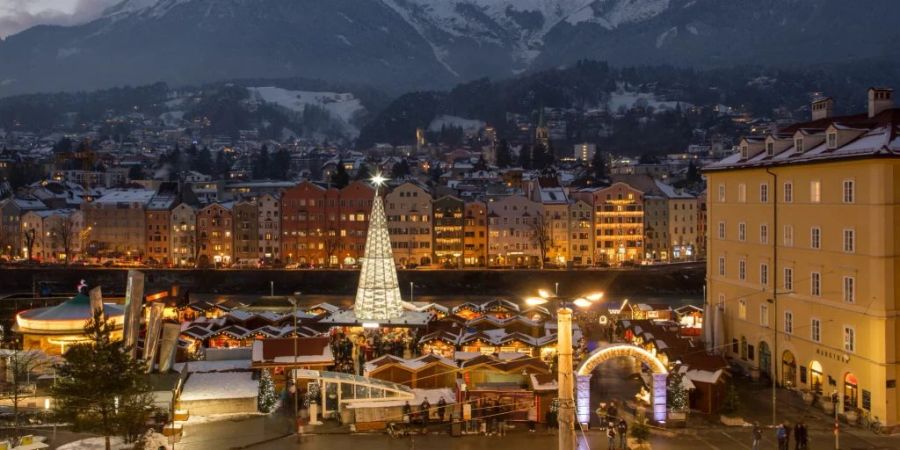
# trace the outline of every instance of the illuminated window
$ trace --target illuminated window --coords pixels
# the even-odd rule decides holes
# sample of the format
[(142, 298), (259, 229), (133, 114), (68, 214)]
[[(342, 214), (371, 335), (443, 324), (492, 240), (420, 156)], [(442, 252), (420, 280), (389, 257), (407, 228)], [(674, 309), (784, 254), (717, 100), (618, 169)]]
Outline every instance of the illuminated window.
[(810, 182), (810, 202), (815, 203), (819, 203), (821, 200), (821, 184), (819, 180), (815, 180)]
[(746, 184), (742, 183), (738, 185), (738, 202), (742, 203), (746, 202)]
[(760, 325), (766, 327), (770, 326), (769, 325), (768, 305), (767, 304), (764, 304), (760, 305)]
[(746, 318), (747, 308), (747, 303), (746, 299), (740, 299), (739, 302), (739, 318), (743, 320), (747, 319)]

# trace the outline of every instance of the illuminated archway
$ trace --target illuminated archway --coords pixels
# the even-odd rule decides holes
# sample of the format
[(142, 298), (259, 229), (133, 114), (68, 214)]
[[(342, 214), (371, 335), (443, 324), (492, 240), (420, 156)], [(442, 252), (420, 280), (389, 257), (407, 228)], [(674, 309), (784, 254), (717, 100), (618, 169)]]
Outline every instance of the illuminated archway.
[(646, 364), (651, 368), (652, 374), (651, 402), (653, 414), (653, 420), (657, 422), (666, 422), (666, 392), (668, 371), (665, 365), (650, 352), (640, 347), (632, 345), (614, 345), (598, 349), (585, 358), (576, 371), (577, 387), (577, 407), (576, 412), (579, 423), (588, 423), (590, 419), (590, 381), (592, 371), (599, 365), (611, 359), (622, 357), (633, 357)]

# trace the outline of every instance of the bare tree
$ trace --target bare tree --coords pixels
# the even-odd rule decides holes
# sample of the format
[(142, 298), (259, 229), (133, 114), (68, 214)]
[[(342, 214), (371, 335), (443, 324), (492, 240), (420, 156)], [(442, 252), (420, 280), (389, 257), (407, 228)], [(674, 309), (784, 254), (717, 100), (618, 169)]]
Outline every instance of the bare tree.
[(551, 227), (549, 219), (544, 214), (538, 213), (531, 221), (528, 226), (531, 230), (531, 237), (532, 241), (538, 248), (540, 252), (540, 269), (544, 269), (546, 257), (549, 249), (553, 245), (551, 233)]
[(337, 231), (334, 227), (333, 222), (330, 222), (324, 234), (323, 239), (324, 248), (326, 259), (326, 267), (332, 267), (332, 257), (336, 255), (341, 242), (341, 239)]
[(23, 232), (23, 237), (27, 253), (28, 260), (34, 260), (33, 255), (33, 249), (36, 239), (37, 234), (34, 228), (30, 228)]
[(3, 397), (11, 403), (13, 409), (14, 435), (18, 438), (21, 412), (19, 407), (24, 398), (35, 395), (35, 386), (33, 382), (37, 377), (39, 373), (52, 367), (51, 361), (43, 352), (31, 350), (27, 351), (19, 350), (5, 350), (3, 356), (6, 366), (6, 378), (4, 382)]
[(55, 247), (62, 248), (65, 255), (65, 264), (68, 265), (73, 257), (72, 253), (75, 237), (76, 239), (76, 226), (74, 218), (70, 215), (61, 219), (54, 224), (52, 231)]

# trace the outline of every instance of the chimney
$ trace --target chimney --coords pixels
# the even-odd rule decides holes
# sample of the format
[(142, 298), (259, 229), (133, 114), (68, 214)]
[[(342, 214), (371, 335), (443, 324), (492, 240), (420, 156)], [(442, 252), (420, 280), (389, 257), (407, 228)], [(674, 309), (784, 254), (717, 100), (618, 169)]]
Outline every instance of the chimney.
[(873, 87), (868, 89), (868, 117), (871, 118), (888, 109), (892, 109), (893, 105), (892, 96), (893, 90), (888, 88), (879, 88)]
[(829, 118), (833, 116), (834, 103), (833, 99), (829, 97), (825, 97), (813, 101), (811, 105), (811, 120), (815, 121), (821, 119)]

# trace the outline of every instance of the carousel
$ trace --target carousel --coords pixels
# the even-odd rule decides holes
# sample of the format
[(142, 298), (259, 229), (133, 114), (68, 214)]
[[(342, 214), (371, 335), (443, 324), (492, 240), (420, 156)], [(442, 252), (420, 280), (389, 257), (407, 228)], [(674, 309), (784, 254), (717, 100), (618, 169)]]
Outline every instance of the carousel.
[[(62, 355), (70, 345), (87, 341), (84, 331), (85, 324), (93, 317), (90, 299), (85, 293), (80, 292), (72, 298), (56, 306), (31, 309), (17, 314), (16, 321), (13, 331), (22, 336), (23, 350), (39, 350), (50, 355)], [(112, 322), (113, 328), (112, 339), (121, 339), (124, 326), (124, 310), (122, 306), (108, 303), (103, 305), (104, 312), (108, 320)]]

